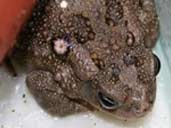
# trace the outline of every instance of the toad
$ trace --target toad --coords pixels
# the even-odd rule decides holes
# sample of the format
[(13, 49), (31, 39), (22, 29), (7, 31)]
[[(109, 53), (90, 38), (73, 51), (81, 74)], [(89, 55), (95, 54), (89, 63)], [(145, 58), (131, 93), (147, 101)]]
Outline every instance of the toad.
[(152, 53), (152, 48), (155, 46), (159, 31), (159, 24), (153, 0), (40, 0), (34, 11), (32, 17), (21, 34), (19, 41), (21, 43), (20, 48), (27, 64), (29, 71), (26, 79), (26, 83), (30, 91), (41, 106), (50, 113), (54, 115), (65, 116), (72, 114), (89, 110), (94, 110), (101, 111), (119, 118), (124, 119), (138, 118), (143, 116), (150, 111), (154, 103), (156, 94), (156, 77), (160, 68), (160, 62), (157, 56)]

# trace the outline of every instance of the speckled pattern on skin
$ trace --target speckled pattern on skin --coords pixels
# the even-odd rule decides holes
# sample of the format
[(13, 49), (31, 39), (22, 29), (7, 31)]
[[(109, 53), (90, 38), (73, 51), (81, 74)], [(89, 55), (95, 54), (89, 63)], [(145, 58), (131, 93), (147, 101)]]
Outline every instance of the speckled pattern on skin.
[[(152, 107), (154, 103), (156, 94), (156, 65), (157, 63), (151, 50), (155, 44), (158, 36), (158, 20), (153, 0), (65, 0), (68, 4), (66, 8), (61, 8), (60, 4), (62, 0), (39, 0), (39, 2), (33, 13), (32, 17), (21, 34), (19, 40), (20, 44), (17, 52), (22, 52), (30, 71), (27, 77), (26, 82), (28, 87), (42, 107), (52, 114), (62, 116), (88, 110), (99, 110), (123, 119), (137, 118), (145, 115)], [(54, 41), (59, 39), (62, 39), (69, 44), (67, 51), (63, 54), (58, 54), (54, 49)]]

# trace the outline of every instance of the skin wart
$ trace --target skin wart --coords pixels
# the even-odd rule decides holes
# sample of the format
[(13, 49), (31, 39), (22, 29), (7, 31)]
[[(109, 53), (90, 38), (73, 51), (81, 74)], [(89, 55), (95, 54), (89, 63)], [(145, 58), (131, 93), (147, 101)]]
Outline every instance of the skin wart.
[(153, 0), (68, 0), (65, 8), (60, 7), (62, 0), (39, 0), (39, 3), (34, 10), (32, 17), (19, 38), (19, 42), (20, 44), (17, 51), (22, 52), (30, 72), (27, 77), (26, 82), (29, 89), (41, 106), (50, 113), (54, 115), (64, 116), (89, 110), (95, 110), (107, 113), (123, 119), (138, 118), (143, 116), (150, 111), (154, 103), (156, 94), (156, 76), (159, 70), (159, 59), (152, 53), (152, 49), (156, 42), (158, 35), (158, 21)]

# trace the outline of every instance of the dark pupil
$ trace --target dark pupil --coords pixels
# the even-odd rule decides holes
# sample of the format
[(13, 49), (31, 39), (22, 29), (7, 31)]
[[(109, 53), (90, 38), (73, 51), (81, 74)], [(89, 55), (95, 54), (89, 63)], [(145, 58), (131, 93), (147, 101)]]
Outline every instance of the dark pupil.
[(109, 110), (116, 109), (118, 106), (118, 102), (117, 102), (110, 98), (105, 96), (100, 92), (98, 94), (99, 101), (102, 107)]
[(159, 71), (160, 71), (161, 65), (159, 58), (154, 54), (153, 53), (154, 59), (154, 66), (155, 70), (154, 68), (155, 72), (155, 75), (158, 75)]

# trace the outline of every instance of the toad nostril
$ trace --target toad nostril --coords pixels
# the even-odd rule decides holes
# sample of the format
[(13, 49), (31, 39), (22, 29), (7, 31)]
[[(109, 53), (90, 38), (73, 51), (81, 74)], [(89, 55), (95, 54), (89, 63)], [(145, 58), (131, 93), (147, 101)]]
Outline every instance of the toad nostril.
[(153, 53), (154, 59), (154, 66), (155, 76), (157, 76), (160, 71), (161, 65), (160, 59), (154, 54)]
[(119, 67), (117, 65), (113, 64), (112, 67), (112, 75), (114, 76), (118, 76), (121, 72), (121, 71)]
[(135, 64), (135, 63), (137, 60), (135, 56), (131, 56), (131, 55), (126, 53), (123, 58), (124, 63), (127, 65), (131, 65)]
[(120, 105), (118, 102), (104, 95), (100, 92), (98, 94), (98, 98), (101, 106), (105, 109), (109, 110), (113, 110), (119, 107)]

